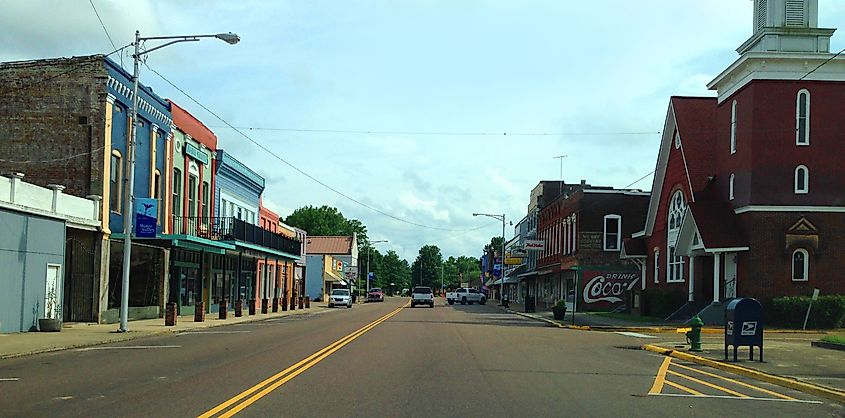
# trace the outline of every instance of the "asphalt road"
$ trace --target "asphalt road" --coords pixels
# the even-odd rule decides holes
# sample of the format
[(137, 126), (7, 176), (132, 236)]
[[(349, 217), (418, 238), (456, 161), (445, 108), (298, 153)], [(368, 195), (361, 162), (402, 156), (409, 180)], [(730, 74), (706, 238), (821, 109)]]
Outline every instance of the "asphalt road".
[[(390, 298), (386, 302), (321, 313), (222, 327), (171, 336), (154, 337), (103, 346), (0, 361), (0, 416), (91, 416), (96, 417), (141, 416), (184, 417), (209, 416), (364, 416), (383, 417), (406, 416), (522, 416), (605, 416), (844, 416), (843, 406), (806, 395), (682, 363), (667, 363), (664, 357), (636, 349), (647, 341), (633, 336), (552, 328), (486, 305), (403, 308), (406, 299)], [(655, 378), (664, 369), (665, 378)]]

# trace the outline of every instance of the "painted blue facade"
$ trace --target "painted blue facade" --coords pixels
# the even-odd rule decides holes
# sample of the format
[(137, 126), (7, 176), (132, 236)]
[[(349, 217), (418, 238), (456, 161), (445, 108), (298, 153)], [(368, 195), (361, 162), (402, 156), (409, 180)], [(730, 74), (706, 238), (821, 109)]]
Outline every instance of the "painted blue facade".
[[(153, 128), (157, 130), (155, 149), (155, 167), (160, 173), (160, 188), (163, 199), (168, 197), (162, 195), (166, 189), (164, 182), (168, 178), (165, 162), (167, 139), (171, 129), (172, 118), (169, 103), (157, 95), (148, 87), (141, 84), (139, 88), (139, 98), (138, 115), (142, 125), (137, 126), (135, 161), (135, 176), (134, 195), (139, 198), (151, 198), (151, 183), (153, 176), (151, 165), (152, 153), (151, 141)], [(128, 120), (132, 105), (132, 78), (130, 73), (108, 58), (103, 58), (108, 75), (107, 90), (110, 97), (114, 97), (113, 118), (111, 136), (113, 149), (120, 153), (124, 162), (128, 161), (127, 149), (128, 127)], [(109, 227), (113, 232), (123, 232), (123, 211), (119, 213), (110, 210)], [(161, 224), (159, 224), (157, 233), (161, 234)], [(124, 178), (129, 174), (124, 171)], [(161, 216), (165, 215), (162, 210)]]
[(236, 199), (233, 203), (247, 210), (253, 211), (256, 219), (251, 223), (257, 223), (260, 197), (265, 187), (265, 179), (220, 148), (215, 156), (217, 161), (216, 168), (214, 217), (231, 216), (238, 217), (236, 213), (230, 213), (230, 209), (221, 207), (222, 200), (226, 200), (226, 196), (230, 197), (230, 201)]

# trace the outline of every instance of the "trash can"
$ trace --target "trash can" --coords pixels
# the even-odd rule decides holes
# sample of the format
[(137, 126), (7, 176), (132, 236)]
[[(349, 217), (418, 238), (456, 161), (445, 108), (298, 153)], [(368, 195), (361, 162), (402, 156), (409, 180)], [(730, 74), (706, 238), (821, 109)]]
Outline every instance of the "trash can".
[(527, 313), (534, 313), (536, 310), (536, 298), (532, 296), (526, 296), (525, 299), (524, 308), (524, 312)]

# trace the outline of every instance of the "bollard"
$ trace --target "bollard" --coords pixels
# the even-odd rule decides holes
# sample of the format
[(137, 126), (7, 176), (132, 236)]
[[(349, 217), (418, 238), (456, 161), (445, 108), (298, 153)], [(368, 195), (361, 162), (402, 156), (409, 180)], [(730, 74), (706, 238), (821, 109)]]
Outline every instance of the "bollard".
[(166, 304), (165, 322), (165, 326), (176, 326), (177, 322), (177, 305), (174, 301)]
[(256, 315), (256, 300), (254, 299), (252, 299), (248, 301), (248, 311), (249, 315)]
[(278, 297), (274, 297), (272, 301), (272, 312), (276, 313), (277, 312), (279, 311), (279, 299)]
[(288, 309), (288, 298), (286, 297), (282, 297), (281, 300), (282, 307), (282, 311), (287, 311)]
[(303, 309), (304, 303), (304, 298), (303, 296), (299, 296), (298, 299), (298, 305), (299, 309)]
[(307, 296), (303, 299), (305, 299), (305, 308), (310, 309), (310, 298), (311, 297)]
[(219, 306), (218, 315), (218, 319), (224, 320), (227, 319), (227, 315), (228, 301), (225, 297), (220, 301)]
[(196, 302), (195, 305), (194, 322), (204, 322), (206, 314), (205, 311), (204, 306), (204, 302)]
[(267, 298), (262, 298), (261, 301), (261, 312), (262, 314), (266, 314), (268, 313), (268, 309), (269, 301)]
[(290, 301), (290, 309), (291, 311), (296, 310), (296, 298), (293, 296), (291, 296)]
[(234, 311), (235, 317), (242, 317), (243, 304), (243, 300), (239, 299), (238, 298), (235, 302)]

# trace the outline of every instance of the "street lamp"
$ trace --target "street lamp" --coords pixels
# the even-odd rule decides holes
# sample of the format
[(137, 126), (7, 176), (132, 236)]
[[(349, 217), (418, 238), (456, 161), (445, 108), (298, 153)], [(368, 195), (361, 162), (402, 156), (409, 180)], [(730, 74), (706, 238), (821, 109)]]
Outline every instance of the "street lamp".
[[(484, 216), (492, 218), (498, 220), (502, 222), (502, 241), (501, 254), (502, 260), (500, 274), (501, 281), (500, 288), (500, 302), (504, 301), (503, 297), (504, 295), (504, 274), (505, 252), (505, 247), (506, 243), (505, 238), (506, 218), (505, 214), (498, 215), (498, 214), (477, 213), (473, 213), (473, 216)], [(493, 262), (495, 263), (495, 256)]]
[[(202, 38), (216, 38), (233, 45), (240, 41), (240, 37), (232, 32), (207, 35), (169, 36), (141, 37), (140, 32), (136, 30), (135, 37), (133, 59), (134, 63), (133, 80), (133, 102), (130, 117), (131, 122), (130, 127), (129, 140), (127, 146), (129, 169), (127, 180), (127, 189), (124, 216), (124, 237), (121, 305), (120, 310), (120, 326), (117, 332), (128, 332), (128, 311), (132, 232), (132, 219), (134, 215), (134, 186), (135, 164), (135, 148), (137, 125), (139, 77), (139, 64), (142, 56), (154, 51), (176, 43), (198, 41)], [(163, 44), (144, 51), (140, 51), (140, 43), (149, 40), (171, 40)]]
[(370, 270), (369, 265), (370, 267), (370, 250), (372, 246), (372, 244), (382, 243), (386, 243), (389, 241), (387, 240), (377, 240), (373, 241), (370, 241), (367, 247), (367, 265), (366, 272), (367, 270), (366, 280), (367, 284), (366, 285), (367, 292), (369, 295), (370, 287), (370, 281), (369, 276)]

